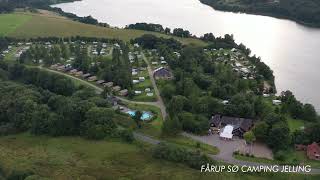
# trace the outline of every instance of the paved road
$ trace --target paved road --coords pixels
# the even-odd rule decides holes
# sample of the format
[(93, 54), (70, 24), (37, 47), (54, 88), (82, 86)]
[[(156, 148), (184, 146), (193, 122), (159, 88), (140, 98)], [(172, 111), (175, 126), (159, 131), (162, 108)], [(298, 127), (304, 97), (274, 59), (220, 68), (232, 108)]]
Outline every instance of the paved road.
[(142, 55), (143, 59), (147, 65), (147, 68), (149, 75), (151, 81), (156, 95), (157, 97), (157, 103), (159, 107), (161, 110), (162, 116), (164, 121), (167, 116), (166, 108), (164, 104), (163, 100), (160, 94), (160, 92), (158, 88), (155, 80), (153, 75), (153, 71), (149, 61), (147, 59), (144, 54), (143, 52)]

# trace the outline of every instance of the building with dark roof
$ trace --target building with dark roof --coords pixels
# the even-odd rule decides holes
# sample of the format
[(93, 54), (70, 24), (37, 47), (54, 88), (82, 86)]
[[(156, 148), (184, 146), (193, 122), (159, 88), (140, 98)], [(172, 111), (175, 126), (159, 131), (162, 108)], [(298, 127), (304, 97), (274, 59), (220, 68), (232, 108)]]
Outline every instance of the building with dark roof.
[(219, 115), (213, 115), (209, 122), (210, 127), (213, 128), (220, 129), (228, 125), (234, 126), (233, 127), (233, 132), (232, 130), (233, 135), (240, 137), (243, 137), (243, 134), (248, 131), (253, 127), (253, 120), (251, 119), (242, 118), (225, 116)]
[(170, 70), (163, 67), (161, 67), (159, 68), (154, 70), (153, 74), (155, 79), (172, 79), (173, 77), (173, 76)]

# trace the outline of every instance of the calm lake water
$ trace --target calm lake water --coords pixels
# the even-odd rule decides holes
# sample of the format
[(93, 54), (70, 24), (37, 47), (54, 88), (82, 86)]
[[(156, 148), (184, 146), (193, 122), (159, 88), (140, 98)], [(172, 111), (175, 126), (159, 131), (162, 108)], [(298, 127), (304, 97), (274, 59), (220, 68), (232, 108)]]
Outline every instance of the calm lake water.
[(97, 0), (85, 0), (77, 2), (60, 4), (55, 6), (62, 8), (64, 11), (73, 13), (79, 16), (86, 16), (90, 15), (102, 22), (108, 23), (112, 26), (123, 27), (126, 25), (138, 22), (157, 23), (169, 28), (181, 27), (190, 31), (194, 34), (199, 36), (210, 31), (217, 36), (222, 36), (225, 34), (233, 34), (237, 42), (241, 42), (251, 49), (253, 54), (261, 57), (264, 62), (272, 68), (276, 77), (276, 85), (279, 92), (289, 89), (294, 92), (298, 99), (306, 103), (314, 104), (318, 112), (320, 112), (320, 73), (318, 69), (320, 65), (320, 29), (306, 27), (291, 21), (262, 16), (233, 13), (217, 11), (208, 6), (202, 4), (197, 0)]

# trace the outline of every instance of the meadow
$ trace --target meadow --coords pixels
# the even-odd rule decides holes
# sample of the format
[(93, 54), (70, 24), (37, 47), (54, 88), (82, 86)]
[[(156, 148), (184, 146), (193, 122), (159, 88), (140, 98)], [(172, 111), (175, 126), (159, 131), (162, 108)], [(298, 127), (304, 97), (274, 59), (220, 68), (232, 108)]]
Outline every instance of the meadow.
[(314, 176), (307, 176), (292, 174), (245, 174), (239, 173), (235, 174), (231, 173), (200, 173), (200, 171), (189, 168), (184, 165), (152, 158), (150, 147), (140, 143), (136, 142), (132, 144), (128, 144), (116, 139), (109, 139), (98, 141), (91, 141), (76, 137), (63, 137), (55, 138), (43, 136), (33, 136), (26, 133), (22, 134), (0, 137), (0, 164), (4, 173), (9, 173), (13, 170), (25, 171), (28, 170), (33, 172), (42, 177), (47, 177), (60, 180), (79, 179), (87, 180), (94, 179), (117, 179), (128, 180), (132, 179), (147, 180), (167, 179), (182, 180), (196, 179), (200, 180), (211, 179), (235, 179), (260, 180), (273, 178), (280, 179), (289, 179), (293, 180), (304, 179), (317, 179), (320, 177)]
[(10, 33), (14, 32), (17, 28), (21, 26), (32, 18), (30, 17), (32, 16), (20, 14), (3, 14), (5, 15), (0, 15), (0, 36), (5, 36), (9, 34)]
[(204, 42), (193, 38), (183, 38), (175, 37), (159, 33), (136, 30), (127, 29), (111, 28), (101, 27), (93, 25), (86, 24), (74, 21), (47, 11), (41, 11), (38, 13), (21, 12), (17, 12), (10, 14), (0, 15), (0, 36), (6, 36), (18, 38), (25, 38), (48, 37), (67, 37), (78, 36), (120, 39), (126, 41), (139, 37), (145, 34), (151, 34), (155, 35), (159, 37), (170, 38), (172, 37), (184, 44), (193, 44), (202, 46), (206, 45)]

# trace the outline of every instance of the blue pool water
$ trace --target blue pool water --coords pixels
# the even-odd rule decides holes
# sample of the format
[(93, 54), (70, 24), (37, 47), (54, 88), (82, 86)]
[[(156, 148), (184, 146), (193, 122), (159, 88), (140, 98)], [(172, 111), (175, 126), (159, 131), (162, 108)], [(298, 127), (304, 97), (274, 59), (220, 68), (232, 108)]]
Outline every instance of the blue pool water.
[[(147, 112), (143, 112), (141, 118), (141, 120), (144, 120), (142, 121), (146, 120), (150, 120), (152, 116), (151, 114)], [(135, 116), (136, 111), (130, 110), (125, 113), (129, 114), (131, 117)]]

